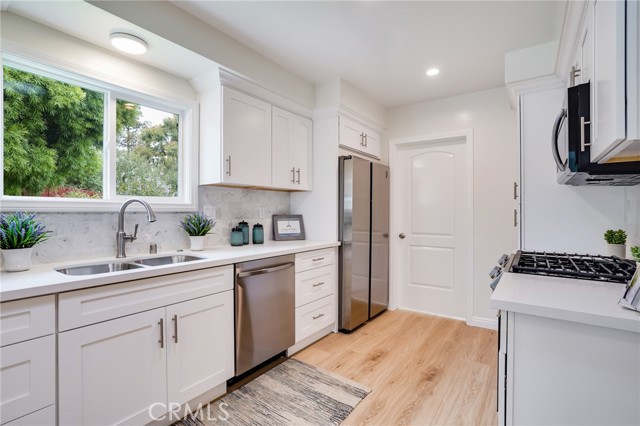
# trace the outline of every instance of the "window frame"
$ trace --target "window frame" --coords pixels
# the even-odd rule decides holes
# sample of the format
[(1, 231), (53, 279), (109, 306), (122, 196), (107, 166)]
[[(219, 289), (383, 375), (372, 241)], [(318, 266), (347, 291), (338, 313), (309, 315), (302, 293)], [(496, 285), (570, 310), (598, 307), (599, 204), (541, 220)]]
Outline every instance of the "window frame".
[[(5, 65), (92, 90), (105, 93), (104, 104), (103, 169), (103, 199), (93, 199), (19, 196), (4, 195), (4, 173), (0, 173), (0, 211), (25, 210), (47, 212), (102, 212), (117, 211), (125, 200), (132, 198), (142, 198), (151, 204), (156, 211), (192, 211), (197, 209), (198, 169), (197, 153), (198, 139), (198, 102), (181, 98), (165, 91), (145, 86), (136, 82), (130, 82), (99, 73), (80, 66), (36, 55), (25, 55), (3, 50), (0, 56), (0, 65)], [(116, 101), (122, 98), (179, 115), (178, 168), (178, 196), (169, 197), (116, 195), (116, 136), (115, 127)], [(0, 107), (2, 118), (0, 156), (0, 163), (4, 164), (4, 97), (1, 98)], [(4, 80), (3, 67), (1, 72)]]

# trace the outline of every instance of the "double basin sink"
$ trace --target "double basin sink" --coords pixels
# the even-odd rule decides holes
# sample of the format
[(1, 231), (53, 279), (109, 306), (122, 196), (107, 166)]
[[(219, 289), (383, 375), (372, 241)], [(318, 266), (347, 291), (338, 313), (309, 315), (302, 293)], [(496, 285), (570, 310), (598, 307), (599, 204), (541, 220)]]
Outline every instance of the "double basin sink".
[(164, 255), (161, 256), (131, 261), (118, 261), (60, 268), (55, 268), (56, 271), (67, 275), (78, 276), (99, 274), (123, 271), (157, 266), (177, 264), (204, 259), (203, 257), (188, 255)]

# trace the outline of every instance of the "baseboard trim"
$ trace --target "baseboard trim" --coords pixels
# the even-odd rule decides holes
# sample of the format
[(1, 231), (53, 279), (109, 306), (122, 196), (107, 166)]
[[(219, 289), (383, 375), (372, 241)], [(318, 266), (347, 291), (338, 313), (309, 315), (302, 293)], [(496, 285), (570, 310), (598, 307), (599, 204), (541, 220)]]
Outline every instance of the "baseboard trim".
[(490, 319), (482, 317), (472, 317), (472, 319), (468, 321), (467, 322), (468, 325), (483, 328), (495, 330), (497, 330), (498, 326), (498, 324), (497, 319)]
[(397, 310), (402, 311), (413, 312), (422, 314), (427, 315), (444, 318), (461, 321), (465, 321), (465, 319), (460, 317), (451, 316), (442, 314), (429, 312), (418, 310), (402, 307), (398, 308), (397, 309)]

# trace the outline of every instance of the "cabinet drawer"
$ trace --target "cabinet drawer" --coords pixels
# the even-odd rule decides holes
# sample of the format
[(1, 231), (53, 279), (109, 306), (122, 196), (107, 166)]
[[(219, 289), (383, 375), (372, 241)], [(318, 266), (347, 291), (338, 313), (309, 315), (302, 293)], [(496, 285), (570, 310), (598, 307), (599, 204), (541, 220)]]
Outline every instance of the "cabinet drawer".
[(334, 265), (329, 265), (295, 274), (296, 286), (295, 290), (296, 308), (306, 304), (335, 293), (336, 283), (336, 269)]
[(232, 289), (233, 285), (233, 265), (200, 270), (157, 277), (59, 294), (58, 302), (59, 331), (63, 331), (176, 303)]
[(5, 426), (56, 426), (56, 419), (55, 404), (47, 407), (15, 420), (11, 422), (6, 424)]
[(296, 309), (295, 340), (297, 342), (328, 326), (332, 325), (335, 321), (335, 295), (330, 295)]
[(0, 423), (8, 422), (53, 404), (55, 400), (55, 336), (52, 335), (0, 348)]
[(334, 264), (335, 262), (335, 248), (329, 248), (327, 249), (317, 250), (308, 252), (298, 253), (295, 256), (295, 273), (306, 271), (312, 269)]
[(4, 346), (15, 343), (51, 334), (55, 332), (55, 299), (53, 295), (39, 297), (7, 302), (0, 304), (0, 346)]

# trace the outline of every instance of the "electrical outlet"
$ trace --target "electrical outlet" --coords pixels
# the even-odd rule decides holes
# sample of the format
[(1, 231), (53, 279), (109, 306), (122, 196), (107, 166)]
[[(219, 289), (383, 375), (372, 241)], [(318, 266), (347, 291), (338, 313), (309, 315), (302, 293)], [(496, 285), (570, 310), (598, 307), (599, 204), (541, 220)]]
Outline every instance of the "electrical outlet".
[(210, 219), (215, 220), (216, 218), (216, 210), (214, 206), (204, 206), (203, 209), (204, 214), (210, 218)]
[(258, 215), (260, 219), (262, 219), (266, 217), (266, 209), (263, 207), (259, 207), (259, 215)]

